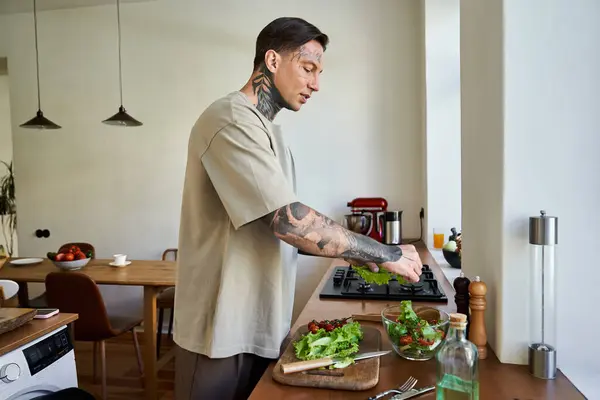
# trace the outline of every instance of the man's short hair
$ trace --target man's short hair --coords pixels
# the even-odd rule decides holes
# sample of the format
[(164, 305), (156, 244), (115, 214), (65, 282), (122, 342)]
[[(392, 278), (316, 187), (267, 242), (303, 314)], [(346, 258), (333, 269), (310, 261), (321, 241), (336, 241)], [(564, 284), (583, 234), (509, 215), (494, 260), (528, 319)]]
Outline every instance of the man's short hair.
[(254, 61), (255, 71), (264, 60), (266, 52), (271, 49), (280, 53), (295, 50), (311, 40), (315, 40), (320, 43), (325, 51), (329, 40), (328, 36), (322, 32), (316, 27), (303, 19), (294, 17), (282, 17), (274, 20), (262, 29), (257, 38), (256, 43), (256, 49)]

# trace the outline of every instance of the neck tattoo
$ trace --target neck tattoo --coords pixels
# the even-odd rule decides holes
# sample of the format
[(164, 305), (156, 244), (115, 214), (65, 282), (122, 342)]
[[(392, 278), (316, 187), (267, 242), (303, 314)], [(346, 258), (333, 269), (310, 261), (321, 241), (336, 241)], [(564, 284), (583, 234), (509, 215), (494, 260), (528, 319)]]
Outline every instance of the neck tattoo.
[(258, 74), (253, 78), (252, 83), (253, 92), (257, 97), (258, 101), (256, 107), (266, 118), (272, 121), (278, 112), (283, 108), (290, 108), (283, 99), (279, 91), (274, 84), (272, 73), (269, 71), (263, 63), (258, 70)]

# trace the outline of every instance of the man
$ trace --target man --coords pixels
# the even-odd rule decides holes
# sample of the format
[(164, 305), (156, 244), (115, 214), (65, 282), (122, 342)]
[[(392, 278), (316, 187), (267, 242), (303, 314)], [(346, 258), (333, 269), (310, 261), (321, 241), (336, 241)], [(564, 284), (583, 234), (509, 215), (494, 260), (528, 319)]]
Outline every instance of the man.
[(246, 399), (270, 362), (279, 357), (280, 347), (290, 328), (295, 285), (297, 249), (317, 256), (346, 259), (355, 264), (368, 265), (374, 270), (381, 267), (417, 282), (421, 271), (421, 262), (413, 246), (387, 246), (346, 229), (298, 200), (295, 193), (294, 161), (279, 128), (272, 120), (282, 108), (298, 111), (318, 89), (328, 37), (313, 25), (299, 18), (279, 18), (267, 25), (257, 38), (253, 73), (244, 87), (214, 102), (199, 117), (190, 135), (182, 205), (175, 304), (174, 339), (178, 347), (176, 370), (176, 400), (199, 399)]

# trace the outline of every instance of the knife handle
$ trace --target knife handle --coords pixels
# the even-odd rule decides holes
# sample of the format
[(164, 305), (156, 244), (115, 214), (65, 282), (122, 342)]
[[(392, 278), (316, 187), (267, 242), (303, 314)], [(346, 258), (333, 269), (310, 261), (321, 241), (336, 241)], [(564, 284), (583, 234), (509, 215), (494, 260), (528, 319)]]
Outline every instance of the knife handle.
[(318, 368), (328, 366), (334, 364), (333, 358), (329, 357), (313, 360), (301, 361), (283, 364), (281, 364), (281, 369), (284, 374), (299, 372)]

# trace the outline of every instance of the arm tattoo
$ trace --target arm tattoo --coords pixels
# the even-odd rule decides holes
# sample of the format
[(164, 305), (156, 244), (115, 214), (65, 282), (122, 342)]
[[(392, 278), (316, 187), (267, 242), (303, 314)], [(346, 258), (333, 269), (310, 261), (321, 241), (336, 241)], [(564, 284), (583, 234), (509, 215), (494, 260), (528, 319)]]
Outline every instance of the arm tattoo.
[(364, 264), (371, 262), (379, 264), (398, 260), (402, 254), (401, 249), (396, 246), (388, 246), (378, 242), (367, 236), (350, 231), (313, 209), (299, 202), (296, 202), (283, 207), (264, 217), (277, 237), (289, 244), (307, 253), (319, 256), (334, 258), (342, 258)]

